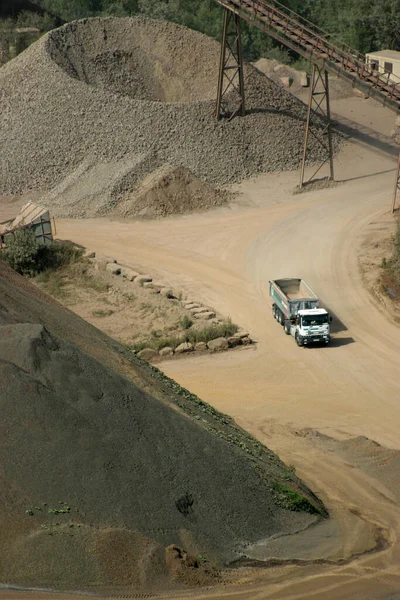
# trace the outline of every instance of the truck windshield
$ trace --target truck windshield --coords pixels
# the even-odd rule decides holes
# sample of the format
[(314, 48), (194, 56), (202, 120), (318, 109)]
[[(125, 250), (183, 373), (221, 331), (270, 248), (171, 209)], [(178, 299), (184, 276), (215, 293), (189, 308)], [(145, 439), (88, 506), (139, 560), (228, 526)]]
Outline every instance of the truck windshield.
[(324, 314), (326, 315), (311, 315), (303, 316), (302, 319), (302, 325), (307, 327), (310, 326), (314, 326), (328, 323), (328, 315)]

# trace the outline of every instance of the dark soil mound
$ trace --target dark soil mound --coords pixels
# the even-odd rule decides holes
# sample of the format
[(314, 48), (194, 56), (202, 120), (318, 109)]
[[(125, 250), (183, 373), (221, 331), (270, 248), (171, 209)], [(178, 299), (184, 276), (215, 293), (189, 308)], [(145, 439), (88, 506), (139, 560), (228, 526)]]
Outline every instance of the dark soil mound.
[[(238, 557), (240, 545), (275, 534), (288, 534), (316, 519), (325, 509), (276, 456), (226, 418), (88, 324), (66, 310), (0, 263), (0, 394), (1, 426), (0, 463), (0, 581), (11, 583), (65, 587), (128, 585), (141, 588), (165, 584), (171, 566), (165, 559), (165, 547), (174, 544), (188, 551), (194, 558), (185, 562), (189, 571), (201, 554), (218, 566)], [(286, 492), (289, 487), (304, 498)], [(179, 581), (185, 580), (180, 568)]]

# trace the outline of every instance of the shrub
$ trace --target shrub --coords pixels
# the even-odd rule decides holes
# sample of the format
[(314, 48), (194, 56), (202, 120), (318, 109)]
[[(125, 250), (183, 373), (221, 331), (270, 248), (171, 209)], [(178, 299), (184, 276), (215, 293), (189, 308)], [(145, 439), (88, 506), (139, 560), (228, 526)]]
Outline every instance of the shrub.
[(188, 329), (193, 325), (193, 321), (186, 315), (185, 315), (182, 320), (181, 325), (182, 328), (186, 330), (187, 329)]
[(49, 269), (56, 269), (63, 266), (75, 263), (81, 259), (83, 249), (80, 249), (67, 242), (61, 242), (55, 241), (49, 244), (37, 244), (32, 230), (28, 228), (16, 229), (12, 236), (7, 240), (8, 245), (7, 249), (3, 250), (0, 256), (4, 260), (14, 269), (18, 272), (23, 275), (33, 276)]
[(16, 230), (13, 236), (10, 236), (7, 249), (2, 251), (1, 258), (11, 266), (14, 270), (23, 275), (33, 275), (37, 270), (37, 262), (38, 246), (37, 246), (34, 234), (30, 229), (26, 228)]

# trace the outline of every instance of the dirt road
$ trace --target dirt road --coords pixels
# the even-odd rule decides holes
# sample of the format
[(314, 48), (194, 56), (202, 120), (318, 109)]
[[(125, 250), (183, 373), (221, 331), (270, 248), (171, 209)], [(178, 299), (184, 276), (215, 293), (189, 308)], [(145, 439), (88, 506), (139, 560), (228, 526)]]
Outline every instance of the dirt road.
[[(301, 539), (281, 555), (282, 560), (301, 557), (308, 562), (301, 566), (293, 564), (237, 574), (225, 588), (199, 594), (188, 592), (187, 597), (283, 599), (295, 598), (358, 599), (389, 597), (400, 590), (400, 524), (399, 520), (400, 484), (386, 485), (370, 468), (377, 462), (372, 451), (358, 467), (349, 455), (333, 451), (325, 445), (321, 433), (340, 440), (354, 436), (364, 436), (392, 449), (400, 449), (400, 379), (399, 374), (400, 330), (374, 303), (363, 285), (357, 262), (360, 243), (370, 222), (386, 224), (396, 161), (381, 145), (369, 150), (363, 144), (346, 146), (336, 162), (336, 178), (345, 182), (324, 190), (292, 195), (298, 173), (264, 176), (239, 186), (239, 205), (207, 214), (154, 222), (112, 222), (105, 220), (58, 220), (58, 235), (114, 257), (124, 263), (142, 266), (227, 315), (250, 331), (258, 341), (254, 349), (163, 363), (162, 368), (170, 376), (220, 410), (227, 413), (297, 469), (298, 475), (325, 501), (336, 525), (336, 533), (315, 540), (314, 552)], [(283, 277), (303, 277), (334, 315), (334, 342), (328, 348), (298, 348), (292, 338), (286, 336), (272, 317), (268, 297), (268, 279)], [(312, 563), (322, 557), (327, 563)]]

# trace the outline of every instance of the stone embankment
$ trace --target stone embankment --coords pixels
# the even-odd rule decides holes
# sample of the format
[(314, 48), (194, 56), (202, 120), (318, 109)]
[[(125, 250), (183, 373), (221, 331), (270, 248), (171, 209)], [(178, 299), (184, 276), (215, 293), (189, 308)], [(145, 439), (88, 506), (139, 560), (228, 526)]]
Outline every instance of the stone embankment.
[[(96, 270), (108, 272), (115, 276), (119, 276), (154, 293), (159, 294), (175, 302), (179, 302), (192, 318), (207, 325), (220, 325), (225, 320), (216, 311), (196, 300), (184, 297), (183, 293), (174, 289), (162, 282), (157, 282), (148, 274), (143, 274), (134, 269), (120, 264), (114, 259), (96, 258), (95, 252), (87, 251), (84, 256), (94, 262)], [(227, 337), (218, 336), (206, 342), (202, 341), (195, 343), (184, 341), (174, 348), (167, 345), (159, 350), (146, 347), (137, 352), (138, 356), (148, 361), (163, 360), (192, 353), (214, 353), (224, 351), (242, 346), (248, 346), (255, 343), (248, 332), (238, 327), (238, 331)]]

